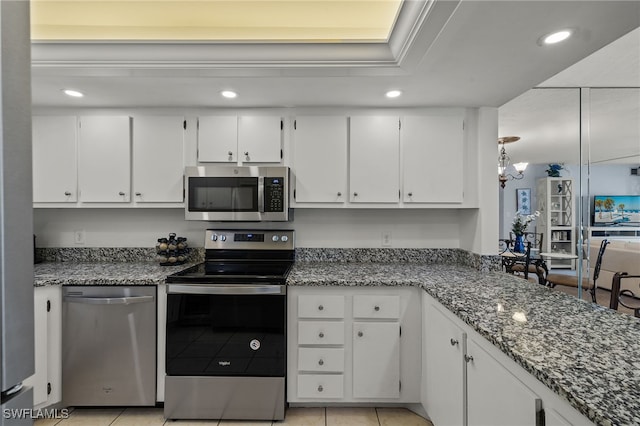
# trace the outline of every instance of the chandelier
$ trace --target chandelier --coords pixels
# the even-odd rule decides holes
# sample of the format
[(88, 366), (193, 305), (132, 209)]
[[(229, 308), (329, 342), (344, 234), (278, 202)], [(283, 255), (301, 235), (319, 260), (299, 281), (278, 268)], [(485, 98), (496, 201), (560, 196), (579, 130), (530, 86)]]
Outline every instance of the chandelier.
[(504, 145), (510, 143), (520, 140), (520, 137), (516, 136), (508, 136), (506, 137), (502, 137), (498, 139), (498, 144), (500, 148), (500, 153), (498, 159), (498, 166), (499, 180), (501, 188), (504, 188), (508, 180), (517, 179), (522, 179), (524, 176), (524, 172), (528, 164), (528, 163), (523, 162), (512, 164), (518, 174), (514, 175), (507, 173), (507, 169), (510, 164), (510, 158), (506, 153)]

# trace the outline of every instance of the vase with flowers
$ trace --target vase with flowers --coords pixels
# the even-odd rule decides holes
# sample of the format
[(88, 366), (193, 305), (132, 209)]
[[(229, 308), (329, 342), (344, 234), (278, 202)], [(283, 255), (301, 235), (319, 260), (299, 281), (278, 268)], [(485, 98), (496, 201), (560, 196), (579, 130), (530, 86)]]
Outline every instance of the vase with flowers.
[(519, 211), (517, 211), (512, 224), (512, 231), (516, 238), (514, 244), (514, 251), (517, 252), (522, 253), (525, 251), (523, 237), (530, 223), (536, 219), (540, 215), (539, 211), (535, 211), (535, 213), (528, 215), (524, 215)]

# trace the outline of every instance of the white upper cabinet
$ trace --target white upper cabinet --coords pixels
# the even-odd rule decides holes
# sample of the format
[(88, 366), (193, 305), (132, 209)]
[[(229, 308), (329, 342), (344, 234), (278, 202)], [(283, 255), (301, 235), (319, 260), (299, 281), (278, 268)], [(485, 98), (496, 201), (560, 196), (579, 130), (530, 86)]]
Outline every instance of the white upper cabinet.
[(133, 118), (133, 176), (134, 200), (139, 203), (152, 202), (183, 202), (184, 146), (184, 127), (185, 119), (181, 116), (143, 116)]
[(207, 116), (199, 118), (198, 139), (198, 161), (202, 162), (249, 163), (281, 163), (282, 132), (282, 117), (264, 116)]
[(238, 162), (237, 148), (238, 122), (237, 116), (208, 116), (206, 117), (199, 117), (198, 122), (198, 161), (203, 162)]
[(295, 202), (303, 203), (307, 202), (316, 203), (344, 203), (347, 197), (347, 118), (343, 116), (303, 116), (295, 118), (293, 140), (293, 159), (295, 179)]
[(77, 160), (76, 156), (77, 138), (77, 118), (73, 116), (34, 116), (32, 120), (33, 166), (33, 202), (77, 202)]
[(399, 150), (399, 118), (391, 116), (359, 116), (350, 118), (350, 148), (349, 152), (350, 164), (349, 176), (350, 186), (349, 198), (352, 203), (399, 203), (399, 175), (400, 171)]
[(283, 120), (279, 117), (264, 116), (240, 116), (238, 119), (238, 153), (241, 162), (246, 163), (266, 162), (279, 163), (281, 159)]
[(79, 118), (79, 147), (78, 154), (80, 193), (79, 199), (83, 202), (130, 202), (131, 174), (131, 149), (130, 116), (85, 116)]
[(463, 149), (464, 135), (462, 114), (458, 115), (428, 115), (403, 117), (401, 131), (403, 183), (402, 201), (406, 203), (461, 203), (463, 199), (463, 166), (464, 162)]

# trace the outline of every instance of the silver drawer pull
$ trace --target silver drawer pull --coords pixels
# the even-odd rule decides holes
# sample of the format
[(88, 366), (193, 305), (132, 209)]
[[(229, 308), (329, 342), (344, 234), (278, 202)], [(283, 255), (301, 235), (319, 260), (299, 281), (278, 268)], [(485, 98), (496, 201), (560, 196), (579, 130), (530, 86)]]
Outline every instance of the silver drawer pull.
[(322, 332), (319, 333), (319, 338), (324, 338), (324, 333)]
[(318, 392), (323, 392), (323, 386), (321, 385), (319, 385), (317, 389), (318, 389)]
[(363, 336), (363, 332), (361, 331), (358, 332), (358, 337), (362, 337)]
[(465, 355), (464, 358), (467, 363), (471, 362), (475, 361), (474, 360), (473, 356), (467, 355)]
[(71, 192), (67, 191), (63, 194), (66, 196), (71, 196)]
[(379, 306), (375, 306), (374, 309), (376, 311), (380, 311), (380, 307)]
[(319, 311), (322, 311), (324, 309), (323, 305), (319, 305), (318, 308)]
[(458, 340), (452, 338), (451, 337), (450, 342), (452, 346), (458, 345), (459, 341), (458, 343)]
[(125, 194), (125, 192), (121, 192), (123, 191), (119, 192), (120, 197), (121, 196), (124, 196)]
[(232, 151), (228, 151), (228, 155), (231, 156), (233, 155), (233, 152)]
[(320, 366), (324, 365), (324, 362), (321, 358), (318, 362), (318, 363)]

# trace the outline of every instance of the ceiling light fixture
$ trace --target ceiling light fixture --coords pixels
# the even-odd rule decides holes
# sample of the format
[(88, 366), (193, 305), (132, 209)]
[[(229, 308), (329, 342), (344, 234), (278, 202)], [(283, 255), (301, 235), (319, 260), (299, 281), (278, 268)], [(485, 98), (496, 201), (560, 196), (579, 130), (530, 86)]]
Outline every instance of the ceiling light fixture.
[(506, 153), (504, 146), (504, 144), (518, 141), (521, 138), (517, 136), (508, 136), (497, 139), (500, 147), (500, 153), (498, 159), (498, 166), (499, 180), (501, 188), (505, 188), (506, 182), (513, 179), (518, 180), (524, 178), (524, 172), (528, 164), (529, 163), (522, 162), (513, 164), (513, 166), (518, 173), (517, 175), (514, 175), (506, 173), (506, 169), (510, 164), (510, 157)]
[(402, 93), (402, 91), (398, 90), (391, 90), (386, 93), (386, 97), (390, 98), (394, 98), (399, 97)]
[(83, 93), (75, 90), (69, 89), (61, 89), (67, 96), (79, 98), (83, 97), (84, 95)]
[(221, 95), (226, 98), (232, 99), (237, 97), (237, 93), (233, 91), (227, 90), (221, 92)]
[(548, 34), (541, 37), (539, 44), (544, 45), (549, 45), (558, 43), (563, 41), (569, 38), (572, 34), (571, 30), (567, 29)]

